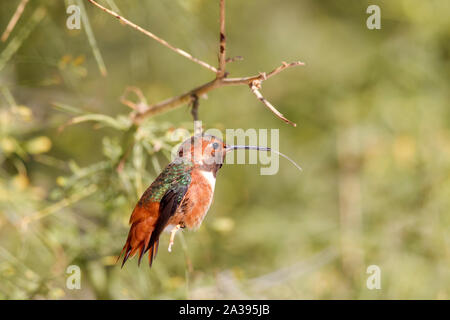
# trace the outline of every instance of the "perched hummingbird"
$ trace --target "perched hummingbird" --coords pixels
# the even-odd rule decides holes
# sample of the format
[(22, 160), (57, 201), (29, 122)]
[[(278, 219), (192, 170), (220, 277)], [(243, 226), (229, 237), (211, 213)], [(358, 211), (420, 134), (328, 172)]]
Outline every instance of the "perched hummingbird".
[(265, 151), (271, 151), (265, 147), (225, 145), (223, 141), (212, 135), (195, 135), (184, 141), (178, 150), (175, 160), (169, 164), (143, 194), (134, 209), (130, 218), (131, 227), (125, 244), (119, 258), (124, 255), (122, 267), (129, 257), (139, 253), (138, 265), (143, 255), (149, 250), (149, 261), (150, 267), (157, 253), (160, 234), (165, 230), (170, 231), (169, 251), (170, 253), (176, 232), (181, 228), (196, 229), (200, 226), (212, 202), (217, 172), (222, 166), (226, 153), (236, 149), (251, 149)]

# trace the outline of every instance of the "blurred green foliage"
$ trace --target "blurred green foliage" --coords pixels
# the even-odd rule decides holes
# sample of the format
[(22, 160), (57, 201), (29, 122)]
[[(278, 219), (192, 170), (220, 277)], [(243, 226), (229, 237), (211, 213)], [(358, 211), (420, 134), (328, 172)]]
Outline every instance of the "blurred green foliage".
[[(168, 162), (171, 148), (183, 138), (176, 135), (176, 128), (193, 129), (187, 107), (146, 120), (138, 129), (128, 119), (129, 109), (118, 101), (128, 86), (140, 87), (150, 104), (180, 93), (213, 78), (210, 72), (168, 50), (84, 1), (91, 31), (66, 29), (66, 6), (72, 1), (30, 1), (8, 40), (0, 45), (0, 299), (153, 298), (278, 298), (294, 299), (401, 298), (450, 299), (450, 112), (449, 103), (450, 3), (446, 0), (405, 0), (375, 1), (381, 8), (382, 30), (368, 30), (366, 8), (374, 2), (350, 0), (342, 1), (285, 0), (227, 1), (227, 6), (228, 56), (242, 55), (245, 60), (227, 65), (232, 76), (244, 76), (271, 70), (283, 61), (305, 60), (307, 66), (289, 70), (264, 83), (263, 94), (289, 118), (299, 124), (293, 129), (276, 118), (244, 87), (221, 88), (200, 101), (200, 117), (207, 128), (280, 128), (280, 150), (300, 162), (304, 170), (302, 174), (281, 158), (278, 175), (261, 176), (256, 165), (226, 165), (219, 171), (214, 203), (200, 230), (178, 237), (172, 254), (165, 251), (169, 236), (163, 234), (159, 256), (151, 269), (132, 260), (122, 269), (113, 263), (126, 238), (130, 213), (140, 195)], [(111, 0), (101, 2), (107, 6), (116, 6), (125, 17), (213, 65), (217, 61), (218, 1), (194, 0), (163, 1), (155, 0), (135, 1)], [(82, 290), (66, 289), (66, 268), (72, 264), (79, 265), (82, 271)], [(368, 290), (366, 268), (373, 263), (381, 268), (382, 290)], [(4, 30), (20, 1), (0, 2), (0, 31)]]

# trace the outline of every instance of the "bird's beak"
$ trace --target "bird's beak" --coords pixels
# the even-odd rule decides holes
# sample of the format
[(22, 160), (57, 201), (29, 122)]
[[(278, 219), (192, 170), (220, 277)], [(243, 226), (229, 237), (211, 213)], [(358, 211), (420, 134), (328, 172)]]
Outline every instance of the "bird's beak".
[(266, 151), (270, 151), (272, 150), (268, 147), (251, 146), (241, 145), (226, 145), (225, 148), (225, 153), (227, 153), (231, 151), (239, 149), (252, 150)]
[(227, 153), (234, 150), (240, 149), (253, 150), (264, 151), (273, 152), (285, 158), (301, 171), (302, 171), (301, 167), (294, 161), (290, 158), (284, 154), (278, 151), (272, 149), (268, 147), (251, 146), (241, 145), (225, 145), (224, 150), (225, 148), (225, 152), (223, 154), (224, 159), (226, 154)]

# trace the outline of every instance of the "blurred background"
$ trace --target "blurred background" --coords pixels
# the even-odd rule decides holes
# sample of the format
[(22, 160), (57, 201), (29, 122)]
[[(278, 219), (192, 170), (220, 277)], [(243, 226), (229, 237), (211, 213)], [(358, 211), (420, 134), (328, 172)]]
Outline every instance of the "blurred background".
[[(307, 66), (289, 69), (265, 82), (261, 92), (288, 118), (299, 125), (294, 129), (271, 114), (245, 86), (220, 88), (201, 100), (199, 114), (205, 128), (280, 128), (280, 149), (303, 166), (302, 174), (281, 157), (279, 173), (262, 177), (259, 165), (225, 165), (218, 174), (214, 202), (200, 230), (177, 236), (173, 252), (167, 253), (168, 235), (163, 234), (158, 257), (150, 270), (144, 262), (139, 269), (135, 258), (122, 268), (114, 264), (128, 234), (128, 219), (138, 198), (169, 160), (174, 129), (193, 129), (188, 106), (147, 119), (138, 130), (131, 126), (128, 108), (119, 101), (128, 86), (139, 87), (150, 104), (184, 92), (213, 78), (214, 74), (171, 51), (85, 1), (32, 1), (27, 3), (18, 22), (0, 48), (0, 299), (212, 299), (221, 298), (286, 299), (450, 299), (450, 110), (449, 106), (450, 2), (446, 0), (337, 1), (289, 0), (227, 1), (227, 56), (244, 56), (244, 60), (226, 65), (231, 76), (246, 76), (273, 69), (285, 61), (303, 60)], [(218, 33), (218, 0), (137, 1), (105, 0), (100, 3), (212, 65), (217, 65)], [(3, 33), (21, 0), (0, 2), (0, 32)], [(66, 7), (71, 4), (79, 5), (83, 18), (80, 30), (68, 30)], [(381, 7), (381, 30), (368, 30), (366, 8), (372, 3)], [(69, 290), (66, 285), (68, 265), (78, 265), (81, 270), (81, 290)], [(381, 290), (369, 290), (366, 285), (369, 265), (377, 265), (381, 271)], [(119, 173), (116, 169), (122, 154), (128, 149), (130, 139), (135, 142)]]

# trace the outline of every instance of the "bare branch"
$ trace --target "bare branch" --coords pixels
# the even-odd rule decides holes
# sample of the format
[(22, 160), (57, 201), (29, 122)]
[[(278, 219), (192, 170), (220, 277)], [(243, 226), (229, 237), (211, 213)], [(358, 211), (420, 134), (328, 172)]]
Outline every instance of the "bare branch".
[(14, 14), (8, 24), (7, 27), (2, 35), (1, 40), (3, 42), (5, 42), (8, 38), (11, 32), (20, 18), (29, 0), (22, 0), (19, 4)]
[[(304, 65), (304, 63), (297, 61), (288, 64), (284, 63), (279, 67), (267, 74), (265, 72), (255, 76), (238, 78), (231, 78), (215, 79), (178, 96), (167, 99), (148, 107), (148, 108), (141, 112), (134, 113), (133, 119), (136, 123), (140, 123), (144, 118), (168, 111), (180, 106), (191, 102), (193, 94), (200, 97), (208, 92), (221, 87), (227, 86), (246, 85), (251, 86), (254, 81), (259, 81), (260, 85), (265, 80), (279, 73), (287, 68)], [(295, 123), (292, 123), (281, 115), (283, 120), (285, 122), (295, 126)]]
[(304, 66), (304, 63), (299, 61), (297, 61), (290, 63), (282, 62), (282, 65), (279, 67), (275, 69), (268, 74), (266, 75), (266, 79), (267, 79), (275, 75), (288, 68), (298, 66)]
[(104, 7), (93, 0), (87, 0), (102, 10), (111, 15), (115, 17), (120, 21), (125, 24), (139, 31), (144, 34), (153, 39), (177, 53), (198, 64), (216, 73), (219, 71), (216, 68), (201, 60), (194, 57), (190, 54), (181, 49), (177, 48), (173, 46), (163, 39), (137, 25), (121, 16), (117, 13)]
[(217, 73), (217, 77), (222, 79), (225, 75), (226, 61), (226, 46), (225, 25), (225, 0), (220, 0), (220, 31), (219, 52), (219, 65)]
[(119, 21), (132, 27), (181, 55), (199, 64), (216, 73), (215, 79), (180, 95), (170, 98), (149, 106), (145, 103), (143, 98), (140, 96), (140, 103), (136, 104), (126, 99), (124, 94), (121, 99), (123, 103), (134, 110), (131, 114), (132, 119), (137, 126), (146, 118), (164, 112), (168, 111), (184, 104), (193, 103), (193, 108), (192, 113), (195, 121), (198, 116), (197, 110), (198, 106), (198, 99), (210, 91), (225, 86), (242, 85), (246, 85), (250, 87), (253, 93), (263, 104), (279, 118), (285, 122), (295, 127), (297, 125), (286, 118), (267, 100), (261, 94), (260, 90), (262, 82), (276, 75), (287, 68), (298, 66), (304, 66), (303, 62), (297, 61), (290, 63), (283, 62), (282, 65), (267, 73), (261, 73), (255, 76), (236, 78), (227, 78), (227, 74), (225, 70), (227, 62), (243, 59), (239, 56), (229, 59), (226, 58), (225, 14), (225, 0), (219, 0), (220, 6), (220, 30), (219, 53), (219, 64), (217, 69), (204, 62), (193, 57), (189, 54), (182, 50), (174, 47), (159, 37), (124, 18), (115, 12), (108, 9), (102, 6), (93, 0), (87, 0), (112, 16), (116, 17)]
[(139, 124), (143, 120), (148, 117), (164, 112), (168, 111), (177, 107), (192, 102), (192, 95), (196, 95), (199, 97), (216, 88), (222, 86), (220, 79), (215, 79), (203, 85), (193, 89), (183, 94), (165, 100), (155, 104), (148, 107), (145, 111), (136, 113), (132, 116), (135, 123)]
[(226, 85), (250, 85), (253, 81), (257, 80), (264, 81), (270, 78), (284, 70), (291, 67), (299, 66), (303, 66), (306, 65), (302, 62), (298, 61), (290, 63), (283, 62), (283, 64), (279, 67), (275, 69), (268, 73), (263, 72), (258, 75), (254, 76), (237, 78), (231, 78), (221, 79), (225, 86)]

